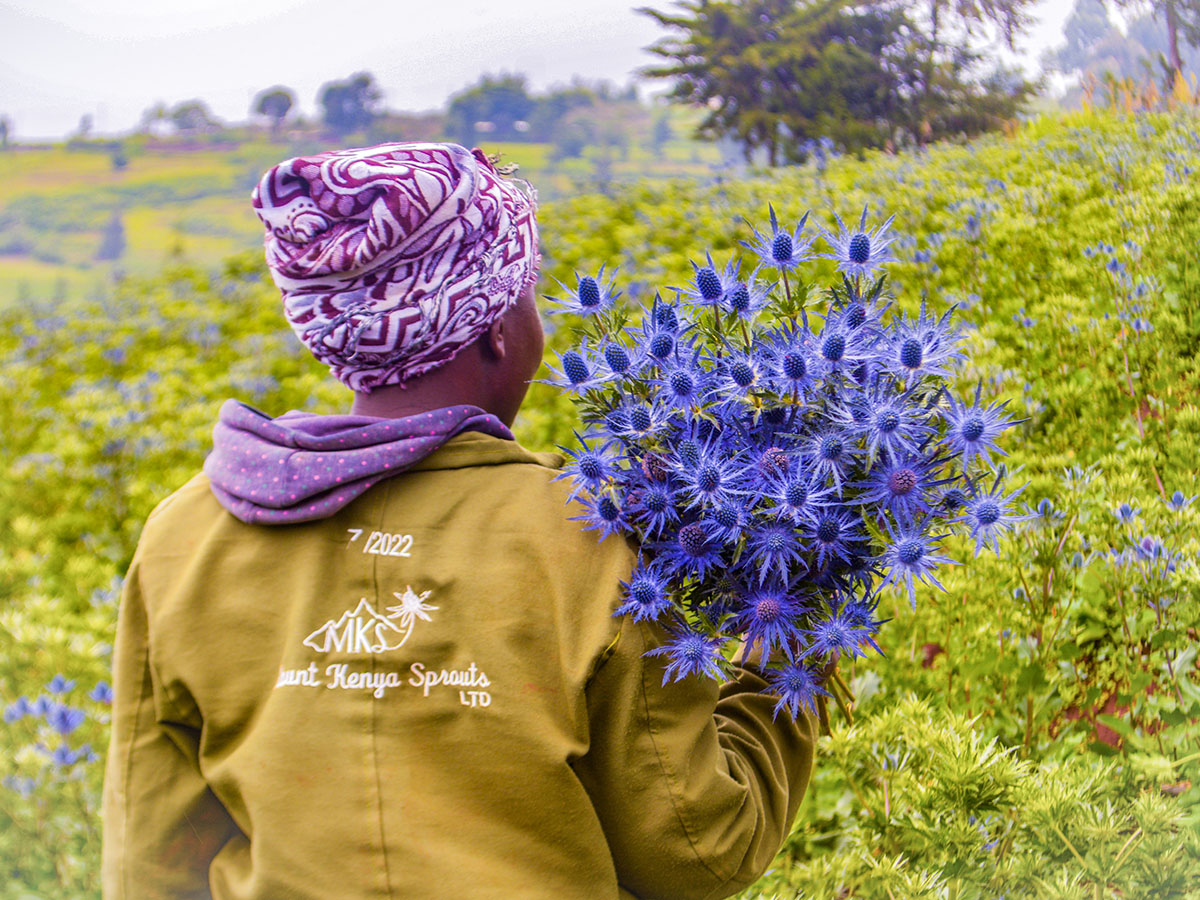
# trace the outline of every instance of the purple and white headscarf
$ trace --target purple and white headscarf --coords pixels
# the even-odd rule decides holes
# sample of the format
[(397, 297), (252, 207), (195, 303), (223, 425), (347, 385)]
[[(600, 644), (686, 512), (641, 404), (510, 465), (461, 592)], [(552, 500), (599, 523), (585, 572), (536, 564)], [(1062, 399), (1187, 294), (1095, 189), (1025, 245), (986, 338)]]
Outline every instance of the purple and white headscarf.
[(483, 153), (454, 144), (387, 143), (372, 147), (340, 150), (286, 160), (266, 172), (252, 194), (253, 206), (266, 227), (265, 251), (273, 279), (283, 294), (285, 314), (298, 338), (352, 390), (368, 393), (378, 386), (403, 383), (448, 361), (505, 312), (536, 279), (539, 263), (535, 193), (526, 194), (502, 177)]

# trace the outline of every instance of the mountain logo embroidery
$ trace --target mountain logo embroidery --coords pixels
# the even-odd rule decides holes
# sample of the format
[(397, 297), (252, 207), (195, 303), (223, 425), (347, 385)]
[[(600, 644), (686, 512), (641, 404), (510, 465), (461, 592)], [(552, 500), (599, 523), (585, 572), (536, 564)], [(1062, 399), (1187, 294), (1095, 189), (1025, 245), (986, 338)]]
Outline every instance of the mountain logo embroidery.
[(330, 620), (304, 639), (303, 644), (319, 652), (376, 653), (398, 649), (408, 640), (417, 618), (431, 622), (430, 612), (439, 608), (425, 603), (432, 591), (416, 594), (409, 585), (403, 594), (393, 592), (400, 605), (387, 608), (388, 616), (379, 614), (366, 599), (362, 598), (357, 607), (342, 614), (336, 621)]

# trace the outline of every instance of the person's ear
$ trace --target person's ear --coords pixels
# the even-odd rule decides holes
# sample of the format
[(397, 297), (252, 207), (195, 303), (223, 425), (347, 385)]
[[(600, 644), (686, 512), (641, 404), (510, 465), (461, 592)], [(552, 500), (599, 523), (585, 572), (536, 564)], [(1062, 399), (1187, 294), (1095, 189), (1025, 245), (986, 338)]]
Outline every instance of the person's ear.
[(485, 334), (485, 345), (493, 359), (498, 362), (504, 359), (506, 352), (503, 321), (505, 317), (501, 316), (490, 324)]

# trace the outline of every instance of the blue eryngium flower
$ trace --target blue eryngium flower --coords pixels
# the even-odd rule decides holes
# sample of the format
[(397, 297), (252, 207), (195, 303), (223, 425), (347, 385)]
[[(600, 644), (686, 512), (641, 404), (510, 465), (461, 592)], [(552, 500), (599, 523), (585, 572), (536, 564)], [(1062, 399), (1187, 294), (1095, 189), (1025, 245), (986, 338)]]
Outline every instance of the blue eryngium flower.
[(671, 607), (669, 592), (669, 579), (653, 564), (640, 563), (627, 582), (621, 582), (625, 601), (613, 615), (629, 615), (636, 621), (653, 620), (658, 618)]
[(826, 230), (822, 234), (834, 253), (820, 256), (837, 261), (837, 269), (850, 277), (869, 276), (885, 262), (895, 261), (887, 246), (895, 239), (888, 234), (894, 215), (890, 217), (880, 226), (873, 230), (868, 230), (866, 224), (868, 206), (864, 206), (863, 213), (856, 229), (849, 229), (834, 212), (839, 231), (836, 235)]
[(718, 680), (722, 677), (728, 665), (721, 653), (725, 640), (689, 630), (675, 632), (670, 643), (647, 651), (647, 656), (667, 655), (671, 658), (664, 670), (663, 685), (670, 681), (678, 681), (690, 675), (702, 674)]
[(1019, 514), (1012, 512), (1011, 506), (1024, 487), (1019, 488), (1007, 496), (1003, 494), (1001, 484), (1004, 473), (1003, 466), (990, 491), (978, 493), (966, 501), (965, 510), (959, 521), (967, 522), (971, 527), (970, 536), (976, 540), (975, 554), (977, 558), (983, 547), (990, 546), (999, 553), (998, 537), (1001, 533), (1011, 529), (1016, 523), (1033, 518), (1034, 514)]
[(105, 704), (111, 704), (113, 700), (113, 692), (111, 687), (104, 681), (99, 681), (89, 694), (89, 698), (97, 702)]
[(720, 308), (724, 306), (729, 292), (738, 282), (738, 273), (740, 269), (740, 262), (735, 258), (730, 260), (723, 269), (719, 269), (713, 261), (710, 252), (706, 256), (706, 265), (700, 266), (692, 262), (694, 272), (693, 285), (679, 290), (680, 298), (686, 298), (690, 305), (701, 308), (706, 307)]
[(783, 651), (790, 657), (794, 653), (792, 646), (798, 634), (795, 623), (801, 608), (782, 583), (773, 581), (751, 590), (744, 598), (743, 605), (734, 620), (739, 631), (744, 631), (747, 643), (760, 648), (765, 659), (776, 651)]
[(819, 697), (829, 697), (828, 692), (822, 687), (819, 675), (802, 660), (787, 665), (780, 670), (771, 673), (770, 684), (773, 692), (780, 697), (774, 709), (774, 718), (782, 710), (786, 709), (793, 718), (799, 718), (801, 710), (806, 710), (813, 715), (817, 715), (817, 701)]
[(1003, 413), (1009, 401), (990, 406), (982, 404), (980, 398), (982, 382), (976, 388), (974, 399), (970, 406), (959, 402), (951, 392), (944, 392), (948, 407), (940, 412), (947, 424), (946, 443), (954, 454), (961, 456), (963, 467), (968, 466), (976, 457), (981, 458), (987, 465), (992, 466), (991, 452), (1008, 455), (995, 444), (1002, 431), (1027, 420), (1012, 420)]
[(70, 734), (83, 724), (86, 714), (81, 710), (62, 705), (57, 705), (47, 713), (46, 720), (51, 727), (60, 734), (65, 736)]
[(929, 582), (944, 591), (944, 588), (933, 574), (939, 564), (955, 564), (953, 560), (938, 554), (934, 542), (947, 535), (930, 536), (913, 526), (895, 531), (889, 525), (887, 530), (890, 540), (881, 557), (881, 561), (888, 570), (880, 584), (881, 588), (890, 584), (903, 585), (907, 590), (911, 606), (916, 609), (914, 580)]
[[(972, 536), (978, 550), (996, 547), (1001, 532), (1023, 517), (1011, 509), (1013, 495), (976, 489), (1002, 430), (1013, 424), (998, 406), (975, 402), (943, 401), (954, 364), (962, 357), (948, 314), (907, 318), (892, 312), (883, 277), (863, 285), (859, 279), (887, 258), (888, 228), (845, 230), (833, 243), (844, 276), (830, 292), (822, 331), (814, 335), (807, 314), (808, 291), (792, 297), (785, 250), (797, 255), (797, 234), (783, 232), (774, 220), (770, 244), (759, 234), (759, 254), (777, 252), (782, 285), (763, 285), (760, 297), (739, 276), (737, 259), (719, 268), (708, 254), (689, 285), (676, 293), (687, 303), (686, 316), (658, 296), (631, 329), (623, 312), (585, 318), (579, 347), (563, 350), (559, 382), (574, 395), (590, 439), (569, 456), (568, 473), (584, 505), (579, 519), (602, 534), (619, 533), (641, 545), (638, 569), (623, 586), (622, 613), (674, 627), (667, 678), (719, 674), (719, 643), (739, 635), (783, 657), (765, 661), (772, 686), (783, 695), (777, 710), (811, 708), (822, 694), (816, 674), (827, 660), (877, 649), (876, 598), (880, 587), (897, 586), (915, 603), (915, 582), (936, 583), (937, 566), (949, 563), (937, 545), (943, 531)], [(1130, 565), (1161, 566), (1160, 553), (1130, 549)], [(762, 311), (777, 307), (784, 321), (763, 323)], [(765, 301), (782, 291), (778, 307)]]
[(882, 363), (904, 383), (930, 376), (949, 377), (950, 365), (965, 358), (957, 346), (959, 335), (949, 324), (950, 317), (956, 307), (951, 307), (937, 321), (928, 316), (926, 304), (923, 299), (919, 315), (915, 321), (903, 316), (897, 324), (882, 358)]
[(803, 232), (810, 213), (806, 212), (792, 231), (780, 227), (773, 205), (769, 205), (770, 235), (763, 235), (747, 220), (753, 231), (755, 239), (751, 242), (741, 242), (742, 246), (755, 253), (761, 266), (775, 269), (782, 272), (793, 270), (802, 263), (812, 258), (811, 248), (816, 236), (805, 236)]
[(559, 305), (559, 309), (550, 310), (551, 313), (570, 313), (581, 316), (590, 316), (604, 311), (611, 307), (620, 293), (612, 288), (616, 269), (606, 283), (603, 279), (605, 266), (601, 266), (597, 276), (576, 274), (577, 285), (574, 291), (558, 281), (566, 295), (565, 299), (546, 296), (546, 299)]

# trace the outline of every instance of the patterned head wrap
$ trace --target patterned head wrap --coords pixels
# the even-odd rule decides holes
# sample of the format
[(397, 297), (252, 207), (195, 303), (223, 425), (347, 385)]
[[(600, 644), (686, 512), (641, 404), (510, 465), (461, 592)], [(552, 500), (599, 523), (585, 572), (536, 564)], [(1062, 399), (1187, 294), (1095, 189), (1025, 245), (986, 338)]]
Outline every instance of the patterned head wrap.
[(266, 227), (265, 252), (274, 282), (283, 294), (285, 315), (300, 340), (352, 390), (368, 393), (378, 386), (402, 383), (447, 362), (505, 312), (536, 279), (539, 263), (535, 192), (524, 193), (502, 177), (482, 152), (455, 144), (387, 143), (372, 147), (342, 150), (286, 160), (265, 173), (251, 197), (257, 214)]

